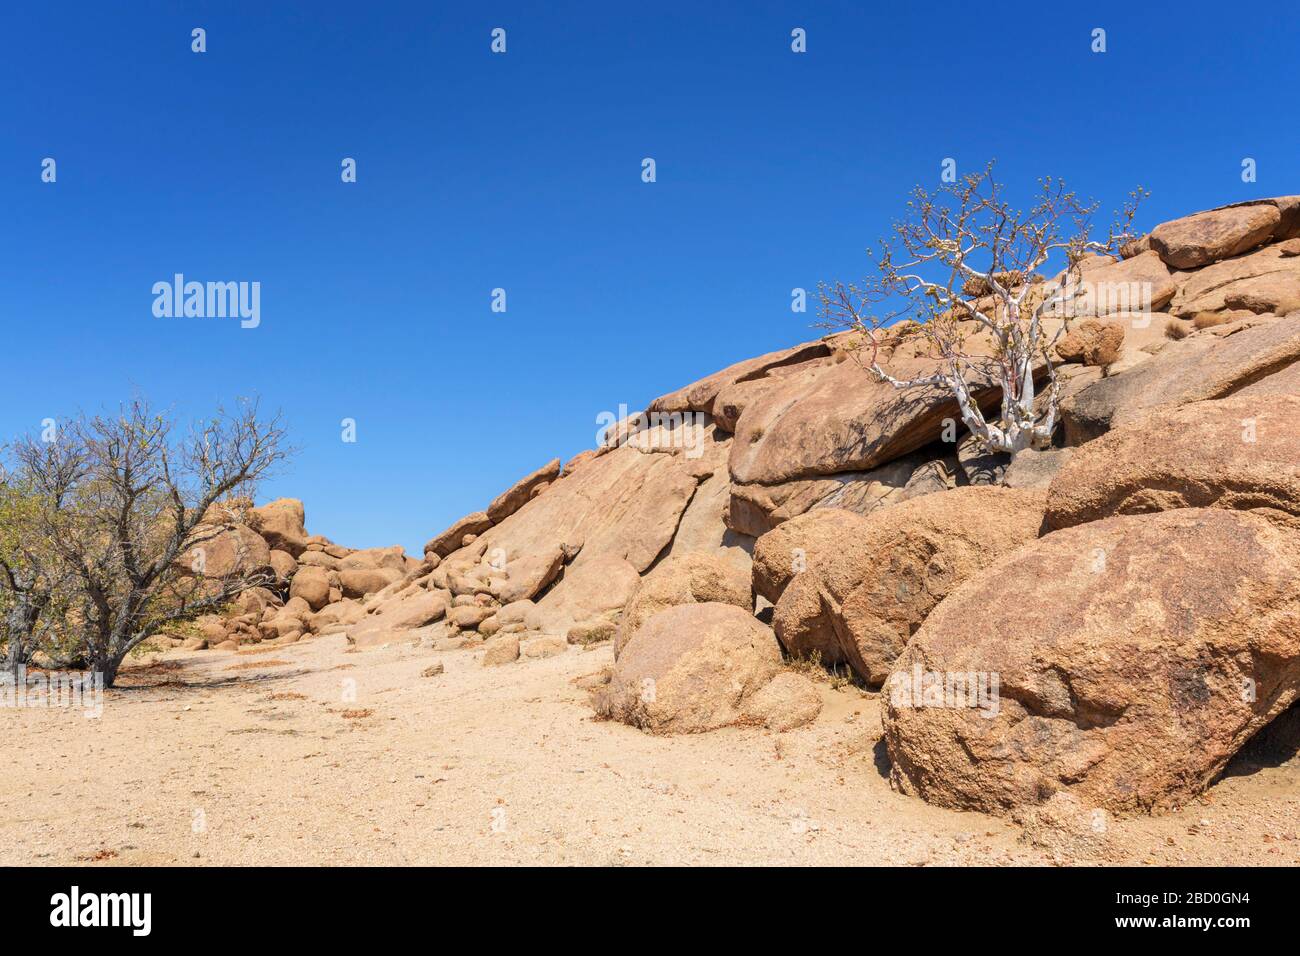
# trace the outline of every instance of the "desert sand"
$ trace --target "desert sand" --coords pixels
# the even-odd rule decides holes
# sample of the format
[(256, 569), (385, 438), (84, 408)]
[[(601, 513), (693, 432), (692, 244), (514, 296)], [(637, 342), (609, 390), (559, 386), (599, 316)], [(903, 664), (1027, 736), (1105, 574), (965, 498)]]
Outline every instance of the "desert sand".
[[(577, 680), (612, 663), (610, 645), (497, 667), (481, 666), (482, 648), (434, 652), (416, 630), (378, 648), (352, 649), (341, 634), (240, 651), (165, 651), (134, 659), (95, 720), (69, 710), (0, 710), (6, 768), (0, 779), (0, 864), (208, 865), (309, 864), (643, 865), (812, 864), (935, 866), (1088, 864), (1300, 864), (1300, 758), (1256, 749), (1236, 759), (1225, 778), (1188, 806), (1158, 817), (1106, 818), (1103, 826), (1054, 826), (937, 808), (891, 790), (881, 738), (879, 694), (822, 682), (825, 706), (815, 723), (783, 734), (749, 726), (669, 739), (596, 719)], [(445, 672), (421, 677), (436, 662)]]

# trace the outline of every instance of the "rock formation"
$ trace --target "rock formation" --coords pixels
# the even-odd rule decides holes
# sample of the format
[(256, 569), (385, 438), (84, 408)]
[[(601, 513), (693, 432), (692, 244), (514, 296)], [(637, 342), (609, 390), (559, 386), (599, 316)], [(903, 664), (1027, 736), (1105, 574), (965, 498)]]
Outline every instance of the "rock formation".
[[(940, 387), (898, 390), (872, 378), (855, 351), (861, 340), (845, 333), (748, 359), (664, 395), (607, 429), (598, 447), (542, 464), (430, 539), (419, 562), (394, 549), (349, 550), (306, 532), (302, 504), (286, 498), (252, 510), (245, 522), (215, 515), (217, 567), (245, 559), (270, 568), (277, 586), (245, 594), (227, 616), (202, 621), (200, 642), (293, 641), (311, 634), (342, 633), (357, 647), (414, 639), (436, 648), (480, 648), (482, 664), (506, 668), (615, 643), (609, 681), (591, 680), (598, 713), (653, 733), (688, 733), (754, 723), (782, 733), (817, 717), (821, 687), (785, 663), (792, 656), (848, 666), (864, 685), (884, 684), (886, 746), (898, 788), (944, 805), (1032, 816), (1066, 804), (1126, 811), (1172, 807), (1208, 787), (1234, 753), (1300, 695), (1300, 196), (1231, 205), (1162, 224), (1114, 258), (1088, 257), (1069, 329), (1051, 357), (1061, 389), (1063, 416), (1051, 449), (992, 455), (964, 431), (952, 397)], [(938, 367), (914, 325), (889, 329), (879, 354), (894, 375), (910, 378)], [(1001, 399), (995, 381), (971, 381), (976, 402), (992, 410)], [(1047, 283), (1029, 275), (1028, 301), (1042, 301)], [(1138, 291), (1136, 298), (1105, 294), (1115, 283)], [(990, 348), (973, 328), (967, 349)]]

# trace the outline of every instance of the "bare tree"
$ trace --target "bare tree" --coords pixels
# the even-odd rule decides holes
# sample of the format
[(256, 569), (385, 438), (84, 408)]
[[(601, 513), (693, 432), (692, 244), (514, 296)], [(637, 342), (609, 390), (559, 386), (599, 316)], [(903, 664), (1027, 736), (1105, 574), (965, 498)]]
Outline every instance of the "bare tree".
[(106, 686), (112, 686), (126, 654), (166, 625), (220, 608), (243, 590), (272, 582), (271, 573), (240, 567), (217, 579), (187, 564), (183, 556), (223, 533), (220, 525), (205, 521), (214, 505), (232, 495), (247, 494), (289, 454), (279, 418), (261, 419), (256, 402), (243, 402), (233, 414), (221, 411), (178, 438), (174, 421), (153, 411), (145, 400), (135, 400), (116, 413), (71, 422), (58, 439), (81, 467), (61, 522), (44, 521), (41, 533), (72, 572), (81, 597), (81, 636), (88, 665), (101, 672)]
[[(965, 426), (989, 451), (1014, 453), (1028, 447), (1043, 447), (1050, 442), (1059, 411), (1058, 385), (1050, 353), (1077, 308), (1084, 282), (1081, 270), (1088, 254), (1117, 254), (1121, 245), (1133, 238), (1130, 229), (1142, 191), (1134, 190), (1103, 241), (1090, 239), (1091, 217), (1099, 205), (1083, 203), (1059, 181), (1043, 179), (1039, 196), (1027, 213), (1015, 209), (1003, 196), (1003, 187), (994, 181), (992, 161), (981, 171), (930, 193), (918, 185), (908, 203), (908, 216), (894, 224), (892, 238), (881, 241), (875, 275), (860, 284), (821, 284), (822, 318), (828, 327), (862, 332), (864, 346), (854, 354), (878, 379), (899, 388), (942, 386), (954, 394)], [(880, 349), (896, 342), (903, 333), (923, 336), (940, 368), (932, 374), (908, 378), (893, 377), (883, 363)], [(972, 394), (976, 383), (1001, 386), (1001, 406), (998, 418), (989, 421)], [(1063, 269), (1055, 280), (1046, 282), (1036, 272), (1058, 260)], [(1037, 402), (1035, 375), (1048, 377), (1043, 403)]]

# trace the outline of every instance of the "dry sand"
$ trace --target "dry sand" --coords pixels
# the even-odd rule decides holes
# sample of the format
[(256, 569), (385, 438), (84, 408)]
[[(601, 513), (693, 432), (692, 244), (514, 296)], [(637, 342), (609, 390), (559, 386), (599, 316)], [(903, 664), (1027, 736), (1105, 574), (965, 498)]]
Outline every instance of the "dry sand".
[[(597, 721), (574, 680), (612, 662), (610, 646), (491, 668), (481, 667), (482, 650), (434, 651), (402, 639), (383, 647), (354, 651), (336, 634), (287, 646), (153, 655), (131, 665), (95, 720), (67, 710), (0, 710), (0, 864), (219, 865), (276, 864), (772, 864), (955, 865), (1097, 863), (1300, 864), (1300, 759), (1235, 765), (1231, 774), (1189, 807), (1157, 818), (1105, 819), (1103, 827), (1048, 827), (935, 808), (891, 790), (885, 773), (878, 698), (853, 688), (824, 686), (826, 708), (814, 725), (782, 734), (748, 726), (685, 738), (655, 738), (623, 725)], [(420, 673), (435, 661), (445, 664), (444, 674), (425, 678)]]

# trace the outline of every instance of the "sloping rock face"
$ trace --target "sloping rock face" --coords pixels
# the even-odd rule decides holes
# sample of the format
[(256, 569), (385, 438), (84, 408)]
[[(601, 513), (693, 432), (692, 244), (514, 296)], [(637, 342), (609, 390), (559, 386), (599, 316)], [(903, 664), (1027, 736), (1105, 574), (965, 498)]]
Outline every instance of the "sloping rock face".
[(482, 532), (475, 546), (503, 550), (508, 558), (563, 546), (587, 561), (597, 555), (615, 555), (628, 561), (639, 572), (646, 570), (672, 539), (678, 523), (695, 492), (701, 477), (684, 454), (646, 453), (625, 445), (589, 462), (585, 467), (556, 483), (503, 522)]
[(622, 651), (609, 684), (597, 692), (595, 703), (598, 714), (658, 734), (699, 733), (736, 723), (743, 715), (745, 702), (778, 674), (782, 657), (772, 631), (744, 609), (727, 604), (701, 603), (671, 607), (651, 617)]
[(935, 458), (918, 451), (871, 470), (847, 472), (771, 485), (732, 483), (727, 515), (728, 526), (743, 534), (758, 537), (793, 517), (815, 509), (834, 508), (865, 515), (883, 507), (926, 494), (961, 486), (970, 480), (952, 453)]
[[(947, 594), (993, 561), (1036, 539), (1042, 524), (1044, 493), (992, 487), (968, 487), (911, 501), (871, 515), (847, 541), (838, 529), (830, 533), (837, 544), (817, 543), (812, 550), (819, 559), (791, 578), (778, 599), (773, 620), (775, 633), (788, 653), (799, 658), (817, 653), (824, 663), (846, 663), (870, 685), (882, 683), (910, 638)], [(770, 552), (762, 538), (757, 547), (765, 556)]]
[(1236, 392), (1234, 396), (1259, 396), (1300, 394), (1300, 361), (1287, 366), (1275, 373), (1267, 376)]
[(468, 535), (476, 536), (489, 529), (493, 523), (485, 511), (471, 513), (463, 517), (426, 543), (424, 550), (426, 556), (435, 555), (440, 558), (462, 548), (464, 538)]
[(491, 523), (496, 524), (515, 512), (527, 502), (539, 488), (557, 479), (560, 475), (561, 463), (559, 459), (555, 459), (521, 479), (491, 502), (486, 511), (487, 518)]
[(635, 565), (613, 553), (606, 553), (591, 556), (565, 570), (565, 577), (523, 618), (527, 628), (545, 634), (564, 637), (574, 625), (610, 619), (620, 611), (635, 592), (641, 581)]
[(1183, 508), (1158, 514), (1112, 518), (1048, 534), (972, 578), (935, 609), (903, 653), (886, 687), (885, 736), (896, 787), (941, 805), (999, 813), (1043, 802), (1059, 791), (1071, 792), (1087, 806), (1126, 811), (1178, 806), (1207, 787), (1241, 746), (1300, 695), (1300, 537), (1256, 513)]
[(1171, 343), (1148, 361), (1118, 376), (1102, 379), (1061, 404), (1067, 444), (1076, 445), (1094, 439), (1112, 428), (1135, 420), (1157, 406), (1223, 398), (1300, 360), (1300, 313), (1238, 331), (1225, 337), (1202, 335)]
[(1243, 391), (1226, 399), (1158, 409), (1079, 448), (1050, 485), (1045, 522), (1050, 529), (1063, 528), (1120, 514), (1133, 514), (1193, 507), (1216, 507), (1238, 509), (1271, 508), (1293, 518), (1300, 526), (1300, 394), (1247, 394)]

